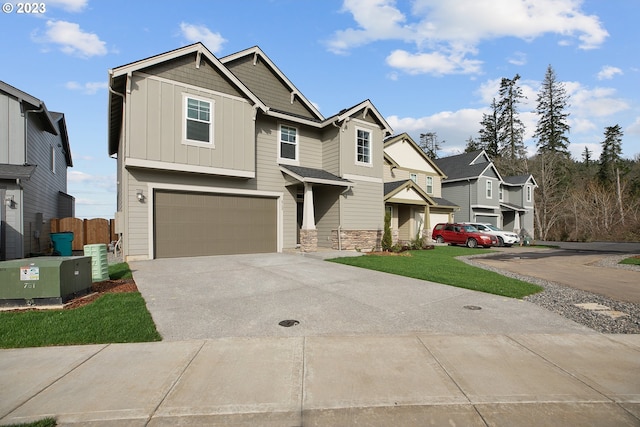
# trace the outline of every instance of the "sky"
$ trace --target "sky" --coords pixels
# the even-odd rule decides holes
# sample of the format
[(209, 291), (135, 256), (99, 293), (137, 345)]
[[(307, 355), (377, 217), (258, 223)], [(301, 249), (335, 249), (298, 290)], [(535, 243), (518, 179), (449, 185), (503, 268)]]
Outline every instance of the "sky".
[(218, 58), (258, 45), (325, 118), (369, 98), (397, 134), (407, 132), (418, 142), (420, 133), (435, 132), (442, 146), (438, 157), (461, 153), (470, 137), (477, 138), (482, 117), (497, 94), (501, 79), (520, 75), (519, 85), (526, 97), (517, 108), (526, 128), (525, 143), (530, 154), (535, 154), (536, 98), (549, 65), (568, 94), (569, 151), (579, 160), (586, 147), (598, 158), (606, 126), (621, 126), (623, 157), (634, 158), (640, 155), (640, 32), (637, 21), (640, 16), (640, 0), (184, 0), (180, 2), (161, 0), (46, 0), (36, 5), (4, 2), (0, 16), (0, 80), (44, 101), (49, 110), (65, 113), (74, 165), (68, 171), (68, 192), (76, 199), (76, 218), (113, 218), (116, 207), (116, 161), (107, 155), (107, 70), (200, 41)]

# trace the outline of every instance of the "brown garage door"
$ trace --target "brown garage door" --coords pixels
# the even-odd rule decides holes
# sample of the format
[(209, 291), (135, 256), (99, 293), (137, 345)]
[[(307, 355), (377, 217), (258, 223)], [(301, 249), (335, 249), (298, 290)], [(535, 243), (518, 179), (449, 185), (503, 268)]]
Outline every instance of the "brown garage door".
[(155, 258), (274, 252), (277, 251), (277, 199), (273, 198), (218, 194), (182, 192), (156, 190), (154, 200)]

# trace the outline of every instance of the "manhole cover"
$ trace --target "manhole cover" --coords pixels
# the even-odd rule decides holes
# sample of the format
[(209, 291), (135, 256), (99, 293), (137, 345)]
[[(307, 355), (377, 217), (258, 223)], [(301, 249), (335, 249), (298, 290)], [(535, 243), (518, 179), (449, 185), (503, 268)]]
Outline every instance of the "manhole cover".
[(280, 322), (279, 323), (280, 326), (287, 327), (291, 327), (296, 325), (299, 324), (299, 321), (295, 320), (287, 319), (289, 320), (284, 320)]
[(472, 305), (465, 305), (463, 308), (470, 310), (481, 310), (482, 308), (478, 306)]

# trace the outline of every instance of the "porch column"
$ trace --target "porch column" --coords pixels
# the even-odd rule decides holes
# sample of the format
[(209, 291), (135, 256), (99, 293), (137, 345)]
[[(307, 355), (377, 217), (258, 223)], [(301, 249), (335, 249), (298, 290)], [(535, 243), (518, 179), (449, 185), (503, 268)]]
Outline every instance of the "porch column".
[(302, 223), (300, 231), (300, 249), (304, 252), (312, 252), (317, 250), (318, 243), (317, 232), (315, 222), (314, 212), (313, 191), (311, 183), (304, 183), (303, 215)]
[(516, 211), (515, 210), (514, 221), (514, 231), (520, 232), (520, 212)]
[(314, 212), (313, 191), (311, 183), (304, 183), (303, 218), (301, 229), (314, 230), (316, 229), (315, 222)]

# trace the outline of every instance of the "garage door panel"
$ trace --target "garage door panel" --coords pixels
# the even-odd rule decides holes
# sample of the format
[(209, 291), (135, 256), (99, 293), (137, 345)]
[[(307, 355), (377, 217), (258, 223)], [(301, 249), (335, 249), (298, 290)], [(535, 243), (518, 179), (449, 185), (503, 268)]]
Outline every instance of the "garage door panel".
[(271, 252), (277, 251), (277, 199), (273, 198), (220, 194), (198, 193), (183, 193), (158, 190), (155, 194), (154, 224), (155, 242), (155, 254), (156, 258)]

